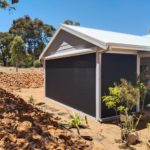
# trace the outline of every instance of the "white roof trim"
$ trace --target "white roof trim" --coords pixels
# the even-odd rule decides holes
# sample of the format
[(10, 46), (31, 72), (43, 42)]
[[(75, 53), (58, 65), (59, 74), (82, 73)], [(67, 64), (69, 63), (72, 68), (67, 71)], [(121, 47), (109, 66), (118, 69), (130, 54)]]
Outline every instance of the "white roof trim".
[(49, 48), (52, 43), (57, 36), (60, 31), (61, 30), (65, 31), (71, 34), (84, 40), (93, 44), (98, 47), (103, 48), (101, 49), (107, 50), (109, 46), (113, 48), (120, 48), (133, 50), (140, 51), (150, 51), (150, 41), (148, 38), (141, 36), (132, 35), (128, 34), (114, 32), (108, 31), (99, 30), (87, 28), (81, 27), (72, 26), (68, 25), (61, 25), (59, 29), (56, 32), (49, 43), (44, 50), (40, 56), (40, 59), (42, 59), (44, 55)]
[(78, 37), (87, 41), (88, 42), (98, 46), (104, 49), (107, 49), (108, 48), (107, 44), (103, 42), (98, 40), (95, 38), (91, 38), (90, 36), (83, 34), (80, 32), (73, 30), (72, 29), (67, 27), (66, 25), (62, 25), (61, 28), (65, 31), (70, 33)]
[(143, 46), (145, 47), (141, 46), (133, 45), (119, 44), (113, 43), (108, 43), (108, 45), (112, 48), (118, 48), (127, 49), (139, 51), (150, 51), (150, 47)]
[(150, 34), (146, 35), (145, 35), (142, 37), (149, 38), (150, 38)]
[(70, 51), (65, 51), (52, 54), (49, 56), (45, 57), (45, 60), (54, 59), (67, 57), (80, 55), (85, 54), (96, 52), (96, 48), (92, 47), (94, 48), (88, 49), (81, 49)]
[(61, 29), (60, 27), (55, 33), (48, 44), (47, 45), (41, 54), (39, 58), (41, 60), (44, 55), (54, 40), (60, 31)]
[(66, 27), (68, 26), (64, 25), (61, 25), (60, 27), (56, 32), (50, 41), (41, 54), (39, 58), (41, 60), (44, 55), (50, 46), (53, 42), (54, 40), (57, 36), (61, 29), (62, 30), (63, 30), (72, 34), (89, 42), (95, 45), (104, 49), (106, 49), (109, 47), (104, 43), (90, 37), (80, 33), (81, 32), (77, 32)]

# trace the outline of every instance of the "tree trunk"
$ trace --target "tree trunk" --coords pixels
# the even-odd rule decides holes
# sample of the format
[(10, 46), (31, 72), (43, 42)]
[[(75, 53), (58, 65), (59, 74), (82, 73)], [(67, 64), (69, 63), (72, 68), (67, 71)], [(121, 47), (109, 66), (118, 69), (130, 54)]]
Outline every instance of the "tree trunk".
[(18, 63), (16, 63), (16, 72), (18, 72)]
[(6, 68), (7, 64), (6, 61), (7, 60), (3, 59), (3, 66), (5, 66)]
[(3, 66), (7, 66), (7, 62), (4, 54), (2, 54), (2, 56)]

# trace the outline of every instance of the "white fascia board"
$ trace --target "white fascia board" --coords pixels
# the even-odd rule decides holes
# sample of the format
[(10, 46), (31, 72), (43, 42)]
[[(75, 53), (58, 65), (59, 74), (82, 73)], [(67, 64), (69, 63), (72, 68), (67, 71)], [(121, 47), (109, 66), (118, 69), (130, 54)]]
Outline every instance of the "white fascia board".
[(128, 49), (124, 49), (118, 48), (120, 49), (116, 48), (111, 48), (111, 50), (105, 52), (107, 53), (111, 53), (114, 54), (112, 53), (117, 54), (126, 54), (137, 55), (138, 54), (137, 51)]
[(55, 33), (48, 44), (47, 45), (41, 54), (39, 58), (40, 61), (44, 55), (47, 51), (54, 40), (60, 31), (61, 30), (61, 26)]
[(41, 54), (39, 58), (41, 60), (44, 55), (49, 48), (50, 46), (53, 42), (56, 37), (60, 31), (61, 30), (63, 30), (67, 32), (80, 38), (86, 41), (95, 45), (104, 49), (107, 49), (108, 47), (106, 43), (102, 42), (99, 41), (83, 34), (79, 32), (78, 32), (66, 27), (66, 26), (61, 25), (60, 27), (56, 32), (48, 44), (45, 48), (43, 52)]
[(61, 25), (61, 28), (65, 31), (74, 35), (84, 40), (97, 46), (106, 50), (108, 47), (108, 45), (104, 42), (100, 41), (95, 38), (96, 39), (92, 38), (91, 37), (81, 33), (81, 32), (76, 31), (66, 27), (67, 26)]
[(45, 60), (54, 59), (62, 58), (67, 57), (76, 56), (85, 54), (92, 53), (96, 52), (96, 48), (92, 48), (90, 49), (81, 49), (70, 51), (65, 51), (57, 53), (52, 54), (49, 56), (45, 57)]
[(116, 49), (114, 48), (119, 49), (117, 48), (124, 49), (128, 49), (138, 51), (150, 51), (150, 47), (144, 46), (135, 45), (131, 45), (116, 43), (106, 43), (110, 46), (112, 47), (110, 48)]

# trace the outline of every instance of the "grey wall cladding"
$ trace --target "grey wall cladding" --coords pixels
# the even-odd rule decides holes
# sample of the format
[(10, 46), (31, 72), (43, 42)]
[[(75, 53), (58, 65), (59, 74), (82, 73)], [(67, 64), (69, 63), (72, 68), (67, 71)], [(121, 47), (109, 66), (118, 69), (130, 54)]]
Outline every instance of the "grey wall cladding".
[[(136, 79), (137, 57), (134, 55), (116, 54), (102, 54), (102, 96), (108, 94), (108, 88), (111, 86), (113, 86), (114, 82), (119, 83), (121, 78), (128, 79), (126, 80), (133, 82), (131, 83), (135, 83)], [(113, 110), (107, 108), (103, 102), (102, 103), (102, 116), (103, 118), (107, 117), (111, 117), (111, 116), (115, 115), (114, 111), (111, 111)]]
[(71, 34), (64, 31), (60, 31), (60, 32), (57, 36), (57, 37), (53, 42), (46, 53), (45, 53), (44, 57), (45, 55), (45, 57), (50, 55), (52, 53), (66, 51), (79, 50), (77, 49), (89, 48), (94, 47), (94, 45), (86, 41)]
[(51, 60), (47, 60), (46, 63), (46, 96), (57, 101), (75, 108), (93, 116), (95, 116), (95, 90), (96, 70), (96, 54), (88, 54), (86, 55), (76, 56), (72, 57), (59, 59)]

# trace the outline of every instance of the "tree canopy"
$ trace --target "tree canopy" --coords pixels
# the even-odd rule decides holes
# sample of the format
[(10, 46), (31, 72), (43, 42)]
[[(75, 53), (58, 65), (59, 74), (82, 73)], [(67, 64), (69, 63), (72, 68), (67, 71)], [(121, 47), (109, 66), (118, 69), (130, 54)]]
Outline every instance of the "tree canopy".
[(24, 42), (20, 36), (16, 36), (12, 42), (11, 45), (10, 49), (11, 55), (11, 59), (13, 64), (14, 63), (16, 67), (16, 71), (18, 71), (18, 66), (23, 62), (25, 54), (25, 47)]
[(64, 21), (64, 24), (71, 25), (80, 26), (80, 23), (78, 22), (67, 19), (67, 20)]
[(14, 8), (10, 6), (12, 5), (19, 2), (19, 0), (0, 0), (0, 9), (4, 9), (9, 8), (7, 7)]
[(53, 35), (56, 29), (51, 25), (46, 24), (41, 21), (40, 19), (36, 18), (37, 19), (32, 19), (28, 16), (25, 16), (23, 17), (13, 21), (12, 27), (10, 28), (9, 33), (13, 35), (17, 35), (21, 36), (24, 41), (26, 46), (26, 50), (31, 54), (34, 54), (35, 58), (35, 59), (39, 59), (38, 58), (42, 51), (45, 46)]
[[(51, 37), (52, 37), (56, 30), (54, 26), (45, 23), (41, 20), (37, 18), (33, 19), (30, 17), (26, 15), (13, 21), (12, 25), (9, 30), (10, 31), (3, 33), (4, 32), (0, 32), (0, 63), (1, 63), (5, 66), (13, 66), (14, 64), (14, 59), (12, 59), (12, 54), (13, 56), (12, 49), (12, 43), (14, 46), (14, 41), (13, 39), (19, 36), (24, 43), (25, 54), (23, 59), (23, 63), (21, 63), (20, 67), (29, 67), (33, 66), (34, 62), (37, 62), (37, 59), (39, 59), (40, 54), (48, 43)], [(64, 23), (70, 25), (80, 25), (80, 23), (70, 20), (65, 20)]]
[(6, 66), (8, 61), (10, 57), (10, 50), (11, 42), (13, 39), (12, 35), (8, 33), (6, 33), (0, 32), (0, 54), (3, 65)]

